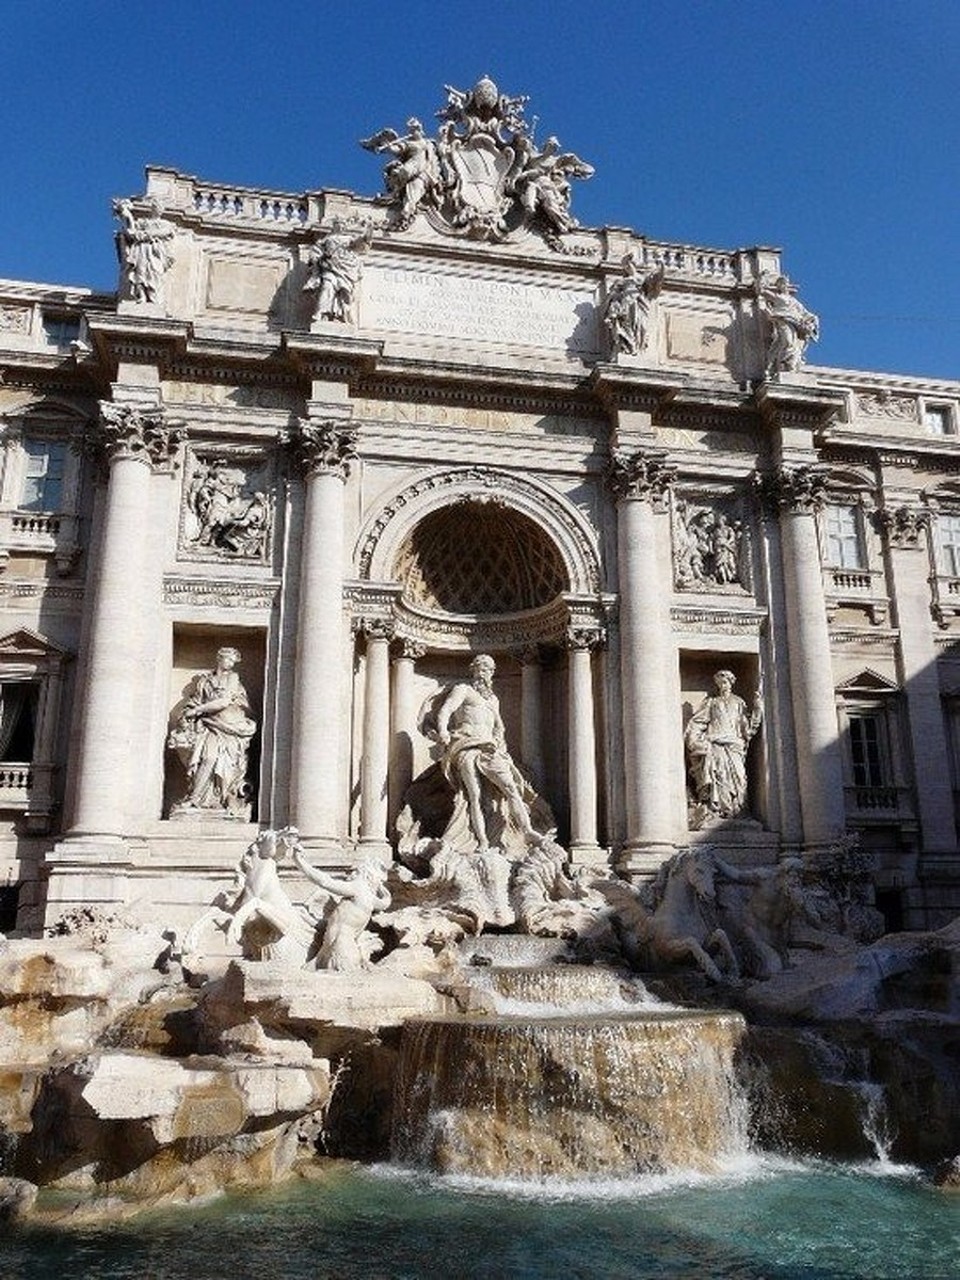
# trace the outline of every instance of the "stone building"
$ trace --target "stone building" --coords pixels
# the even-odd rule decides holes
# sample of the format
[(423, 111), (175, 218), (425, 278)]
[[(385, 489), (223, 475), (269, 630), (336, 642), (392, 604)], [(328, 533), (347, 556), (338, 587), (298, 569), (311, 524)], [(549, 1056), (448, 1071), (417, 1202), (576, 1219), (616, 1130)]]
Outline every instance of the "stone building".
[[(0, 879), (5, 927), (39, 928), (79, 902), (183, 921), (205, 902), (261, 826), (297, 825), (316, 865), (346, 866), (370, 853), (387, 860), (412, 823), (409, 787), (436, 755), (418, 713), (479, 651), (493, 655), (509, 750), (550, 807), (571, 858), (645, 875), (678, 847), (706, 840), (746, 863), (824, 849), (846, 831), (858, 833), (888, 923), (937, 924), (960, 910), (957, 804), (960, 740), (960, 383), (826, 368), (804, 361), (817, 319), (799, 303), (774, 249), (723, 250), (649, 240), (625, 228), (581, 228), (570, 215), (572, 185), (593, 170), (551, 138), (538, 150), (525, 125), (522, 105), (484, 80), (468, 92), (451, 91), (434, 138), (416, 121), (364, 141), (386, 160), (384, 195), (371, 199), (328, 188), (301, 194), (219, 186), (164, 168), (148, 168), (145, 195), (117, 202), (118, 293), (0, 282), (0, 689)], [(732, 749), (747, 784), (718, 797), (704, 780), (698, 739), (718, 671), (730, 673), (742, 698)]]

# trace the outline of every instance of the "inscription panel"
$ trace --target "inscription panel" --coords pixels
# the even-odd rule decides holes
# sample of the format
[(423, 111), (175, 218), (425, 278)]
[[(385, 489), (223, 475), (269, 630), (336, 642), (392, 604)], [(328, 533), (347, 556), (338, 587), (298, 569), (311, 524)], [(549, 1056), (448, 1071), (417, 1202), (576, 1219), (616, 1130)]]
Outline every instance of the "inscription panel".
[(362, 285), (361, 326), (384, 332), (434, 336), (455, 341), (487, 342), (502, 345), (544, 348), (575, 355), (591, 356), (599, 354), (596, 290), (554, 282), (534, 283), (503, 277), (371, 265), (366, 268)]

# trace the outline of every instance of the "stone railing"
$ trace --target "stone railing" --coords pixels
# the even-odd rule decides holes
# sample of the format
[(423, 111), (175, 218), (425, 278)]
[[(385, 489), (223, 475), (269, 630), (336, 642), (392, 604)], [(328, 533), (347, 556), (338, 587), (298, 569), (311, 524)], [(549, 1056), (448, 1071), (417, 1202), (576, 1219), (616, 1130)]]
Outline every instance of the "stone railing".
[(195, 185), (191, 204), (195, 210), (205, 215), (210, 215), (296, 225), (306, 223), (308, 216), (308, 204), (302, 197), (283, 193), (255, 191), (247, 189), (215, 187)]
[(53, 790), (54, 766), (49, 764), (13, 762), (0, 762), (0, 812), (12, 812), (26, 814), (28, 830), (37, 833), (43, 833), (48, 829), (50, 816), (54, 807)]
[(72, 568), (79, 550), (78, 535), (78, 519), (74, 514), (63, 513), (12, 511), (0, 511), (0, 571), (7, 566), (12, 551), (41, 556), (53, 556), (58, 573), (65, 574)]
[(912, 788), (893, 786), (852, 786), (845, 788), (846, 809), (848, 816), (860, 816), (871, 815), (902, 818), (913, 817)]
[[(743, 255), (688, 246), (648, 241), (645, 246), (645, 258), (652, 265), (663, 265), (667, 272), (673, 274), (686, 274), (731, 283), (743, 278), (745, 265), (741, 260)], [(752, 267), (748, 272), (752, 277)]]

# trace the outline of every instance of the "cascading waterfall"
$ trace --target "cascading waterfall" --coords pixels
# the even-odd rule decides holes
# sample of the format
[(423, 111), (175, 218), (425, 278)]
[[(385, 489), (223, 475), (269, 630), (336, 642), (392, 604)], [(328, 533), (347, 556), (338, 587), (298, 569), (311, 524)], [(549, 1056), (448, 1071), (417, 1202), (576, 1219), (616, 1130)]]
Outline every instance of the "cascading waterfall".
[[(739, 1013), (679, 1010), (646, 1002), (632, 1007), (608, 972), (564, 966), (519, 978), (488, 970), (481, 982), (489, 989), (507, 989), (506, 1000), (547, 1000), (539, 1017), (506, 1014), (411, 1020), (404, 1027), (394, 1109), (392, 1148), (394, 1159), (446, 1172), (484, 1176), (619, 1176), (681, 1168), (709, 1171), (724, 1157), (745, 1149), (747, 1115), (734, 1073), (734, 1053), (745, 1026)], [(570, 1004), (582, 1005), (592, 987), (595, 1012), (569, 1013)], [(620, 1008), (609, 1008), (613, 989), (619, 994)]]

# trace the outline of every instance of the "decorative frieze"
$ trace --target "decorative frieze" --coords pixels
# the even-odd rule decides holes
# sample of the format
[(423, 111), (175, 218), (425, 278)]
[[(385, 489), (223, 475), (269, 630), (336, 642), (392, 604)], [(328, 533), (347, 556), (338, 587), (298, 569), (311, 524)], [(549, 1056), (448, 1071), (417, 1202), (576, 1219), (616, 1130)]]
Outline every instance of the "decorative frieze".
[(32, 308), (27, 306), (3, 305), (0, 308), (0, 333), (15, 334), (26, 334), (30, 331)]
[(676, 605), (671, 608), (670, 613), (673, 630), (679, 632), (701, 634), (738, 635), (747, 634), (758, 635), (767, 615), (765, 610), (757, 608), (745, 608), (741, 610), (725, 610), (694, 606)]
[(606, 632), (604, 628), (597, 626), (571, 626), (566, 630), (565, 641), (568, 650), (590, 651), (602, 648), (606, 645)]
[(670, 485), (676, 479), (677, 469), (667, 464), (665, 453), (639, 450), (631, 454), (617, 453), (613, 455), (608, 472), (608, 482), (617, 499), (621, 501), (629, 499), (649, 502), (658, 510), (666, 510), (666, 500)]
[(857, 412), (863, 416), (881, 418), (914, 423), (918, 423), (918, 400), (914, 397), (895, 394), (885, 389), (875, 391), (858, 393), (855, 398)]
[(280, 582), (276, 579), (269, 579), (257, 582), (234, 579), (175, 576), (171, 575), (164, 578), (163, 593), (164, 604), (179, 608), (207, 608), (260, 611), (268, 611), (275, 607), (278, 601)]
[(708, 502), (683, 497), (675, 492), (672, 505), (672, 532), (674, 583), (678, 590), (693, 591), (745, 592), (752, 588), (749, 533), (740, 506), (734, 499), (723, 500), (720, 496)]

